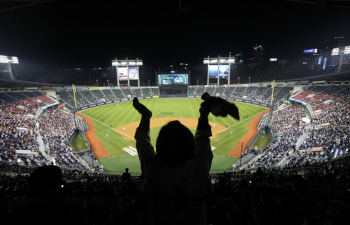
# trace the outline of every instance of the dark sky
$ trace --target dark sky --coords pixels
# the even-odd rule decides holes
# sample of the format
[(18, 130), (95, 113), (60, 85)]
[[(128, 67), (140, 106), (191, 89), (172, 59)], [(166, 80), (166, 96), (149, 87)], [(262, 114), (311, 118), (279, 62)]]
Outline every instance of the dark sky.
[(349, 33), (350, 9), (332, 8), (322, 11), (318, 11), (310, 5), (278, 1), (266, 4), (261, 1), (242, 1), (210, 0), (192, 0), (191, 11), (183, 12), (178, 11), (178, 1), (171, 0), (147, 1), (83, 1), (77, 0), (59, 1), (8, 11), (0, 12), (0, 54), (13, 55), (18, 56), (20, 60), (60, 65), (66, 64), (75, 65), (82, 63), (93, 63), (103, 66), (108, 66), (113, 58), (138, 57), (144, 60), (144, 64), (169, 64), (174, 61), (179, 62), (202, 62), (203, 57), (209, 56), (226, 55), (230, 52), (234, 53), (243, 52), (247, 55), (251, 54), (253, 45), (260, 44), (264, 46), (267, 55), (273, 57), (286, 57), (300, 54), (304, 48), (313, 48), (334, 36), (343, 36), (350, 37)]

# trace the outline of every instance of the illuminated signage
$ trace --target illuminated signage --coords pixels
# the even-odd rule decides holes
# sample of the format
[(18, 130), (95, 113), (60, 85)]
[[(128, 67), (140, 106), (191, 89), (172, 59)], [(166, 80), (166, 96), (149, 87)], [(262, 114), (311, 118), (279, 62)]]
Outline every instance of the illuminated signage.
[(317, 53), (317, 49), (304, 49), (304, 53), (306, 54), (313, 53), (311, 54)]

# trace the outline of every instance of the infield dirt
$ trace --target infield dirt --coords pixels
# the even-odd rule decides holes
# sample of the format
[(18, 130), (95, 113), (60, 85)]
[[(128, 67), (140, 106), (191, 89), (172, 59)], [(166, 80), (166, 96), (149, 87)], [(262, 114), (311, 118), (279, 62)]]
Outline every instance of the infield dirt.
[[(197, 124), (198, 124), (198, 120), (197, 119), (189, 118), (166, 117), (167, 118), (157, 118), (151, 119), (150, 124), (150, 129), (164, 125), (171, 121), (176, 120), (180, 121), (182, 124), (191, 129), (196, 130)], [(114, 129), (117, 132), (123, 135), (125, 140), (134, 140), (134, 136), (136, 131), (136, 129), (139, 125), (139, 122), (133, 122)], [(228, 129), (224, 126), (219, 124), (214, 124), (213, 122), (209, 122), (212, 128), (212, 132), (213, 136), (212, 135), (211, 139), (214, 139), (216, 134), (217, 134), (226, 130)]]

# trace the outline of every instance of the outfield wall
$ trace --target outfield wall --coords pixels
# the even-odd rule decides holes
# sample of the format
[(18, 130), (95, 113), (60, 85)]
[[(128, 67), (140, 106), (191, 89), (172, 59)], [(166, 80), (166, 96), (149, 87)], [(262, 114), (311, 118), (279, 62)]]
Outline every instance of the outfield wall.
[[(73, 109), (72, 112), (76, 112), (78, 111), (87, 109), (99, 106), (103, 106), (103, 105), (115, 103), (127, 101), (131, 101), (133, 99), (128, 99), (130, 98), (126, 99), (123, 99), (119, 100), (102, 102), (88, 105), (82, 107), (78, 107), (78, 109)], [(138, 99), (149, 99), (168, 98), (201, 98), (201, 95), (163, 95), (159, 96), (157, 95), (153, 95), (155, 96), (147, 97), (138, 97)], [(223, 98), (223, 99), (231, 101), (241, 102), (251, 104), (257, 105), (270, 108), (270, 104), (247, 100), (243, 99), (233, 98)]]

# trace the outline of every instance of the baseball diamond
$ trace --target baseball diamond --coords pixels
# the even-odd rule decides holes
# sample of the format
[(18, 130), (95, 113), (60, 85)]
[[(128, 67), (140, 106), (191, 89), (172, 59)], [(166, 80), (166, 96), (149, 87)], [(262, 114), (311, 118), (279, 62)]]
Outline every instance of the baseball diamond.
[[(85, 133), (96, 156), (106, 172), (122, 172), (127, 166), (133, 174), (139, 174), (141, 173), (139, 160), (137, 156), (123, 149), (131, 147), (135, 149), (135, 144), (134, 135), (139, 122), (140, 116), (133, 108), (131, 102), (121, 102), (97, 107), (80, 111), (76, 113), (83, 117), (91, 129)], [(211, 169), (211, 172), (221, 172), (229, 169), (232, 165), (240, 156), (241, 141), (244, 147), (248, 145), (258, 130), (256, 128), (262, 116), (269, 111), (266, 107), (243, 103), (235, 102), (240, 111), (241, 118), (240, 122), (230, 117), (223, 118), (210, 115), (209, 119), (213, 134), (211, 141), (214, 157)], [(194, 98), (171, 98), (167, 99), (155, 99), (141, 100), (153, 113), (150, 127), (151, 141), (153, 146), (155, 146), (157, 136), (161, 127), (172, 120), (178, 120), (187, 127), (194, 133), (197, 125), (197, 119), (199, 115), (198, 108), (202, 100)]]

